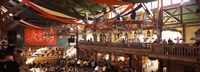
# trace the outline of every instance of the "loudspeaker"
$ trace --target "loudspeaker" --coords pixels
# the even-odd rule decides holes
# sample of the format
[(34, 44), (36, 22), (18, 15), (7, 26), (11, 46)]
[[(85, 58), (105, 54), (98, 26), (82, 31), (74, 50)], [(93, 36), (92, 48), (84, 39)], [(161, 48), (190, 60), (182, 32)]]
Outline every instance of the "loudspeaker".
[(13, 20), (21, 20), (21, 17), (19, 16), (13, 16)]

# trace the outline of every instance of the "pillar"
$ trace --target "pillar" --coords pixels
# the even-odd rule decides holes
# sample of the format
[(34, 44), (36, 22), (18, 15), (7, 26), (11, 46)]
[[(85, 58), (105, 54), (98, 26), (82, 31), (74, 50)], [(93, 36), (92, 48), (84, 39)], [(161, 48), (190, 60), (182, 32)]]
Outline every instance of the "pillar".
[(164, 62), (163, 60), (157, 60), (159, 61), (158, 72), (163, 72)]
[(169, 60), (171, 61), (167, 61), (167, 72), (173, 72), (173, 61)]
[(109, 53), (109, 60), (111, 63), (112, 57), (112, 53)]
[(107, 37), (107, 36), (104, 32), (103, 34), (103, 42), (105, 42)]
[(112, 42), (112, 33), (108, 32), (110, 33), (106, 33), (109, 34), (107, 36), (108, 42)]
[(75, 49), (76, 47), (76, 52), (77, 58), (79, 58), (80, 48), (79, 50), (78, 38), (79, 37), (78, 34), (78, 27), (75, 29), (77, 30), (76, 33), (76, 44)]
[(158, 4), (157, 13), (157, 17), (156, 22), (157, 20), (156, 27), (157, 27), (159, 31), (158, 32), (158, 39), (160, 40), (162, 37), (161, 38), (162, 34), (162, 26), (164, 25), (163, 20), (163, 0), (158, 0)]
[[(4, 33), (2, 31), (3, 19), (0, 19), (0, 29), (1, 27), (0, 32), (0, 37), (4, 36), (2, 34)], [(4, 14), (3, 13), (2, 9), (0, 7), (0, 15)]]
[(134, 64), (135, 66), (134, 61), (134, 55), (129, 55), (129, 67), (132, 68), (133, 72), (135, 69), (135, 67)]
[(142, 56), (137, 56), (137, 60), (136, 69), (137, 67), (136, 72), (142, 72)]
[(100, 38), (100, 42), (103, 42), (103, 35), (104, 34), (100, 33), (100, 37), (98, 38)]
[(200, 66), (197, 66), (195, 69), (196, 72), (200, 72)]
[(93, 38), (94, 42), (97, 42), (97, 33), (94, 32), (93, 34)]
[(94, 51), (94, 59), (96, 62), (97, 58), (97, 51)]
[(186, 39), (186, 27), (184, 23), (183, 22), (183, 6), (181, 4), (180, 9), (180, 24), (184, 24), (182, 26), (183, 30), (182, 35), (183, 33), (182, 37), (183, 35), (183, 43), (185, 43)]
[(86, 34), (83, 34), (83, 40), (86, 41), (87, 41), (86, 38)]

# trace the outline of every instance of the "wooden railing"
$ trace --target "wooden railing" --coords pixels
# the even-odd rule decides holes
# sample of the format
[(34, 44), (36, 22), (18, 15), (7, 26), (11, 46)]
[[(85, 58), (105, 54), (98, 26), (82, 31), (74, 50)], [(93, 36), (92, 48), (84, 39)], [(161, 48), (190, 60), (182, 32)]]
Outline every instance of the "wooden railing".
[(132, 50), (132, 49), (136, 50), (140, 50), (142, 52), (143, 52), (142, 50), (149, 51), (150, 53), (148, 54), (158, 55), (156, 56), (160, 55), (165, 56), (169, 58), (170, 57), (177, 58), (175, 57), (182, 59), (186, 59), (191, 58), (198, 61), (199, 59), (200, 61), (200, 47), (196, 46), (190, 46), (183, 44), (185, 45), (181, 44), (176, 44), (172, 45), (160, 44), (144, 43), (121, 43), (105, 42), (79, 42), (81, 46), (82, 45), (87, 45), (88, 47), (93, 46), (99, 46), (109, 48), (117, 48), (115, 49), (122, 48), (126, 48), (126, 50)]
[(81, 41), (83, 42), (78, 42), (82, 45), (87, 45), (94, 46), (98, 46), (111, 47), (124, 48), (129, 48), (142, 49), (146, 49), (150, 50), (152, 46), (152, 43), (119, 43), (115, 42), (117, 43), (111, 42), (89, 42), (85, 41), (87, 42), (83, 41), (85, 42)]

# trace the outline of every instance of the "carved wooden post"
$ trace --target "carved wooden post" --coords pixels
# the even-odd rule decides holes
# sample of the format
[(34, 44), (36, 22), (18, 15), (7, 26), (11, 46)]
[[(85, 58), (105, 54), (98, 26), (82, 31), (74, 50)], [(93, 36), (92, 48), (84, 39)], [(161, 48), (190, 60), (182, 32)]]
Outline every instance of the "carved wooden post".
[(97, 42), (97, 33), (93, 32), (93, 38), (94, 42)]
[(159, 68), (158, 72), (163, 72), (164, 62), (163, 60), (158, 60), (159, 62), (159, 67), (157, 68)]
[(164, 25), (163, 20), (163, 0), (158, 0), (158, 4), (157, 15), (157, 20), (156, 18), (157, 22), (157, 26), (156, 26), (158, 29), (159, 30), (158, 35), (158, 37), (159, 41), (162, 37), (161, 38), (162, 34), (162, 26)]
[[(1, 29), (3, 21), (4, 20), (0, 19), (0, 29), (1, 27), (0, 32), (0, 37), (2, 37), (2, 27)], [(0, 7), (0, 15), (4, 14), (3, 13), (3, 11)]]
[(80, 49), (79, 48), (78, 37), (79, 37), (78, 34), (79, 30), (78, 32), (78, 26), (76, 29), (76, 48), (75, 46), (76, 50), (77, 58), (79, 58)]

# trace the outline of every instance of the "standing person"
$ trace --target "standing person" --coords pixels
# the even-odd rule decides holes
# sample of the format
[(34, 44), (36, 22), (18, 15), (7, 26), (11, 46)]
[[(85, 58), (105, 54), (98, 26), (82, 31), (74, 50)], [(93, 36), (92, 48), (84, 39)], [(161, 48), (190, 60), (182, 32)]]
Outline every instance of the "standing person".
[(178, 42), (175, 43), (180, 44), (180, 40), (182, 40), (178, 37), (174, 39)]
[(161, 42), (164, 44), (167, 44), (167, 41), (165, 39)]
[(194, 45), (199, 46), (200, 44), (200, 29), (197, 29), (199, 30), (195, 32), (195, 39), (196, 41)]
[(5, 72), (20, 72), (19, 67), (21, 66), (15, 61), (14, 60), (14, 59), (12, 55), (5, 55), (4, 61), (5, 65), (4, 63)]
[(171, 45), (173, 44), (173, 42), (169, 37), (168, 42), (168, 44)]

